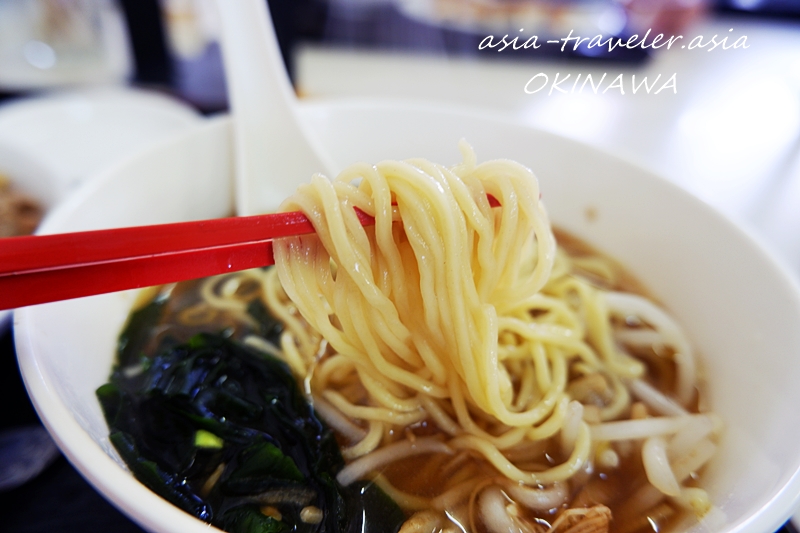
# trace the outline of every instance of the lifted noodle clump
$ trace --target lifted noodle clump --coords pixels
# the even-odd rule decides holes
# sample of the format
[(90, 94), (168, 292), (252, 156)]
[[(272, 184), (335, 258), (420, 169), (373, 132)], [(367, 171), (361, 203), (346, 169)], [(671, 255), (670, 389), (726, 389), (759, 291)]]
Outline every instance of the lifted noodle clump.
[[(514, 161), (498, 160), (478, 164), (470, 148), (462, 142), (463, 163), (450, 168), (421, 159), (352, 165), (332, 181), (317, 175), (281, 206), (284, 211), (302, 210), (313, 223), (317, 234), (275, 240), (276, 268), (265, 275), (264, 301), (286, 325), (280, 348), (323, 416), (348, 444), (343, 453), (350, 461), (337, 477), (344, 485), (358, 478), (372, 478), (412, 515), (402, 531), (509, 531), (606, 531), (611, 521), (610, 509), (618, 499), (594, 473), (620, 470), (626, 462), (639, 465), (632, 470), (650, 481), (624, 489), (639, 503), (618, 507), (634, 519), (667, 503), (675, 509), (697, 506), (704, 496), (684, 483), (709, 457), (710, 437), (720, 429), (714, 416), (688, 413), (696, 401), (694, 357), (680, 328), (657, 306), (640, 295), (619, 292), (619, 267), (605, 258), (586, 253), (570, 254), (558, 248), (532, 171)], [(358, 212), (374, 218), (374, 225), (361, 225)], [(664, 367), (657, 380), (648, 371)], [(686, 463), (701, 452), (703, 461)]]

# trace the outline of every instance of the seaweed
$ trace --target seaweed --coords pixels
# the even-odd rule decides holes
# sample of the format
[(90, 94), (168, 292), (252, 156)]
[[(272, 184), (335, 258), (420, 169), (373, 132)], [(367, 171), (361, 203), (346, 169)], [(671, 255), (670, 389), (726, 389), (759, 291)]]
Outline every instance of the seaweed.
[(119, 365), (124, 367), (137, 363), (144, 352), (144, 348), (148, 341), (147, 331), (162, 317), (166, 304), (166, 299), (162, 297), (155, 299), (141, 308), (131, 313), (125, 327), (118, 338), (117, 347), (117, 361)]
[[(111, 431), (110, 439), (135, 476), (155, 492), (191, 514), (233, 533), (330, 532), (397, 532), (404, 519), (401, 509), (372, 483), (360, 483), (344, 489), (334, 479), (344, 463), (332, 432), (316, 415), (298, 387), (288, 367), (279, 359), (254, 351), (223, 334), (200, 333), (184, 344), (166, 343), (146, 365), (139, 361), (134, 372), (120, 364), (113, 372), (110, 382), (96, 391)], [(120, 362), (124, 355), (129, 366), (139, 358), (136, 339), (146, 322), (158, 319), (160, 304), (152, 304), (135, 313), (120, 343)], [(321, 521), (303, 519), (303, 508), (321, 510)]]

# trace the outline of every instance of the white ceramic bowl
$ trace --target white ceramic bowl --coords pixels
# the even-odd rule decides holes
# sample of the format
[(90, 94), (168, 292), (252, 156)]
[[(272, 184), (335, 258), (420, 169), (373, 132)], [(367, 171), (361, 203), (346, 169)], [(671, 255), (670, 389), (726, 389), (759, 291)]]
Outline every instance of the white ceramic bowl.
[(58, 179), (58, 193), (62, 194), (76, 187), (85, 179), (119, 160), (169, 136), (174, 132), (196, 125), (204, 119), (196, 111), (186, 104), (160, 93), (149, 90), (109, 87), (98, 87), (51, 93), (9, 101), (0, 106), (0, 144), (14, 149), (35, 160)]
[[(707, 472), (706, 484), (714, 501), (726, 518), (707, 527), (719, 533), (772, 533), (791, 515), (800, 494), (800, 312), (800, 291), (789, 275), (746, 233), (679, 188), (630, 164), (580, 144), (553, 135), (487, 118), (433, 109), (376, 103), (330, 103), (304, 106), (303, 113), (337, 164), (419, 156), (450, 164), (460, 160), (456, 144), (462, 136), (472, 143), (480, 160), (502, 157), (515, 159), (532, 167), (540, 178), (543, 197), (555, 223), (614, 256), (627, 265), (678, 318), (703, 356), (711, 404), (727, 423), (720, 452)], [(131, 291), (22, 309), (15, 313), (16, 340), (23, 376), (42, 419), (70, 460), (104, 495), (151, 532), (207, 533), (209, 527), (172, 506), (138, 483), (119, 462), (106, 437), (107, 429), (93, 391), (109, 377), (116, 337), (135, 296)], [(231, 212), (231, 141), (228, 121), (221, 117), (112, 169), (57, 209), (43, 226), (50, 232), (218, 217)], [(308, 176), (281, 176), (300, 183)]]

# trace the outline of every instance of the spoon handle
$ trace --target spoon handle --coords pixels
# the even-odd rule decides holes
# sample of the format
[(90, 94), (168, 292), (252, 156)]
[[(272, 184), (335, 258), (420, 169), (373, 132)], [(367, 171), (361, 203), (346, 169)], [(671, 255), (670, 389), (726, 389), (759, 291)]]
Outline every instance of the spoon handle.
[(221, 40), (227, 87), (233, 119), (236, 179), (236, 207), (238, 215), (250, 215), (272, 211), (277, 207), (270, 204), (271, 199), (282, 199), (293, 193), (299, 183), (279, 177), (284, 176), (308, 177), (317, 172), (325, 172), (332, 176), (332, 166), (298, 115), (296, 96), (285, 69), (268, 9), (266, 0), (217, 0), (216, 4), (220, 16)]

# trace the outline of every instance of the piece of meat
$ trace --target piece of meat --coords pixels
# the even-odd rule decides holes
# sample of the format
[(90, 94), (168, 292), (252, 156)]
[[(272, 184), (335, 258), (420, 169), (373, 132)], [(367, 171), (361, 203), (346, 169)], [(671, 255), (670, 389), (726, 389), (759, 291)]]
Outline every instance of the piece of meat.
[(589, 508), (574, 508), (564, 511), (553, 523), (548, 533), (608, 533), (612, 514), (609, 508), (603, 505), (596, 505)]

